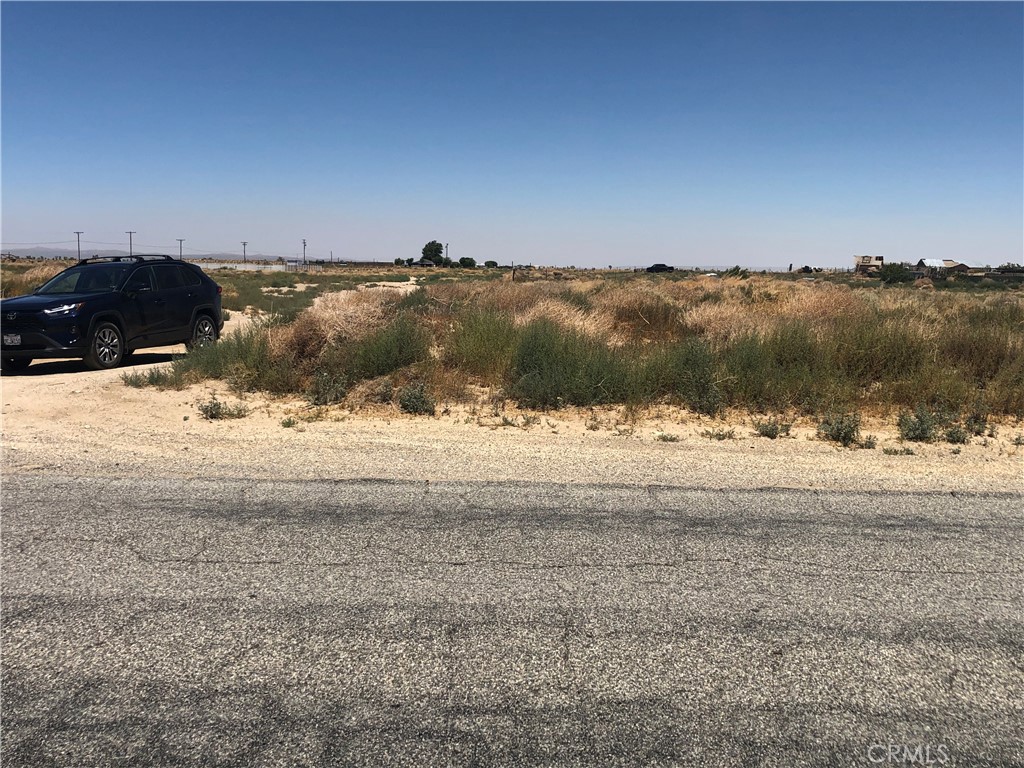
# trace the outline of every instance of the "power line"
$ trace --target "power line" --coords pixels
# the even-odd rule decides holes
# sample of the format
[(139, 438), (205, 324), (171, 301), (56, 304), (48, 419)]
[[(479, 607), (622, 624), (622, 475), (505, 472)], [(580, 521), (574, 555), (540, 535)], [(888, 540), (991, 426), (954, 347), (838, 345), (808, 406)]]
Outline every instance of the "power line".
[(66, 240), (68, 241), (53, 241), (31, 242), (21, 242), (3, 241), (1, 245), (8, 246), (20, 246), (43, 245), (71, 244), (77, 241)]

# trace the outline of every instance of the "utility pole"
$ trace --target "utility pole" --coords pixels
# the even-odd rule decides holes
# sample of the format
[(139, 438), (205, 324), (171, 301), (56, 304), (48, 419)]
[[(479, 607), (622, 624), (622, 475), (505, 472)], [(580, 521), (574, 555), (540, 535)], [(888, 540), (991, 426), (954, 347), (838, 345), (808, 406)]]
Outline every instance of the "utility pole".
[(84, 233), (83, 231), (75, 231), (76, 237), (77, 237), (78, 259), (81, 260), (80, 237), (80, 235)]
[(302, 239), (303, 249), (303, 264), (305, 267), (306, 263), (306, 238)]
[[(445, 258), (448, 259), (448, 243), (446, 243), (444, 249), (445, 247)], [(449, 262), (450, 264), (450, 259)]]
[(246, 251), (247, 241), (240, 241), (243, 246), (243, 263), (247, 263), (246, 255)]
[(185, 240), (181, 238), (176, 239), (179, 243), (179, 260), (183, 260), (182, 253), (182, 244)]
[(129, 234), (130, 242), (130, 256), (134, 255), (133, 254), (132, 237), (136, 232), (137, 231), (127, 231), (124, 233)]

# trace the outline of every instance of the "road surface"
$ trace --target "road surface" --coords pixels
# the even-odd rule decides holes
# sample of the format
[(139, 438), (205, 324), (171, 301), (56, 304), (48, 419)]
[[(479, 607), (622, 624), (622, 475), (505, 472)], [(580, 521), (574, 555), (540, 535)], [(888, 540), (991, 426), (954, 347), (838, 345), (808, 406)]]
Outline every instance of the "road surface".
[(3, 477), (3, 765), (11, 766), (200, 765), (898, 765), (1022, 765), (1024, 722), (1024, 516), (1020, 494), (860, 493), (525, 483), (219, 480), (68, 478), (16, 473)]

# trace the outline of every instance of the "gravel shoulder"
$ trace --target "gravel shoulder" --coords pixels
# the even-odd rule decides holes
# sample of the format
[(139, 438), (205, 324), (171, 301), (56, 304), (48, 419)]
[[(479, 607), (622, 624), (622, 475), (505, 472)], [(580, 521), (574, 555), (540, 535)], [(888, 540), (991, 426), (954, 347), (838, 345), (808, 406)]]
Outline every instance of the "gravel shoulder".
[[(913, 456), (887, 456), (884, 447), (903, 448), (891, 420), (865, 423), (862, 432), (878, 437), (876, 450), (845, 450), (816, 438), (813, 422), (795, 424), (792, 437), (770, 440), (756, 436), (750, 417), (739, 415), (723, 422), (668, 409), (652, 410), (634, 419), (623, 409), (538, 412), (494, 411), (491, 407), (458, 405), (439, 409), (437, 417), (409, 416), (381, 405), (354, 413), (342, 408), (311, 410), (303, 401), (246, 396), (249, 416), (234, 421), (207, 421), (196, 408), (214, 396), (227, 403), (240, 402), (221, 382), (209, 382), (181, 391), (129, 388), (121, 380), (122, 372), (168, 363), (179, 346), (140, 352), (128, 367), (113, 371), (89, 372), (77, 361), (37, 362), (26, 374), (2, 378), (3, 473), (83, 473), (93, 475), (284, 479), (486, 480), (647, 485), (718, 488), (793, 488), (839, 490), (914, 490), (968, 492), (1019, 492), (1024, 489), (1024, 449), (1012, 443), (1024, 430), (1022, 423), (999, 424), (996, 438), (975, 438), (957, 453), (949, 444), (913, 445)], [(711, 440), (702, 434), (711, 429), (734, 430), (735, 439)], [(295, 426), (281, 426), (289, 418)]]

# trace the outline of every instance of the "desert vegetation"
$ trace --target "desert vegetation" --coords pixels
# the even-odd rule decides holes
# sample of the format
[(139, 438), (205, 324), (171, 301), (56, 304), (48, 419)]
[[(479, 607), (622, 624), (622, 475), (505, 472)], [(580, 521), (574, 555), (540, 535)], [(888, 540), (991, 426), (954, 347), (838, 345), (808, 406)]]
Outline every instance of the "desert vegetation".
[(10, 261), (5, 261), (0, 269), (0, 298), (5, 298), (28, 294), (66, 268), (74, 263), (65, 261), (26, 261), (22, 262)]
[[(307, 308), (271, 314), (225, 337), (219, 344), (176, 359), (170, 367), (146, 373), (144, 384), (179, 387), (206, 378), (224, 379), (237, 392), (303, 393), (316, 405), (340, 402), (356, 393), (414, 391), (426, 403), (470, 400), (483, 390), (534, 409), (617, 404), (642, 407), (666, 402), (709, 416), (730, 408), (758, 414), (816, 417), (822, 421), (822, 436), (845, 446), (872, 444), (859, 435), (857, 413), (901, 414), (907, 440), (949, 439), (956, 442), (992, 417), (1024, 418), (1024, 298), (1018, 290), (929, 292), (911, 287), (795, 281), (755, 275), (720, 279), (623, 274), (591, 279), (436, 280), (409, 294), (386, 290), (335, 292), (328, 275)], [(410, 412), (431, 412), (430, 408), (403, 407)]]

